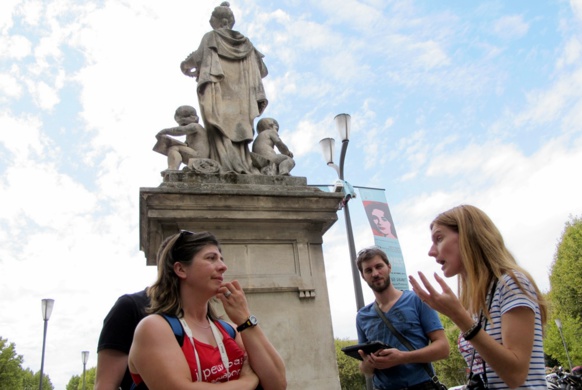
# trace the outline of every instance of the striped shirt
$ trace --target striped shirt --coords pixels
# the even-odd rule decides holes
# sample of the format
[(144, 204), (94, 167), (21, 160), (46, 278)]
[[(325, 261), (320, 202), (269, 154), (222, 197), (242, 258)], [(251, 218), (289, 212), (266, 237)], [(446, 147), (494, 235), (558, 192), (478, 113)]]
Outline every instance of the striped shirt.
[[(510, 276), (506, 274), (502, 276), (497, 284), (490, 310), (491, 320), (487, 322), (485, 330), (493, 339), (502, 344), (502, 332), (501, 319), (502, 315), (517, 307), (526, 307), (531, 309), (535, 314), (534, 340), (528, 375), (526, 381), (519, 389), (546, 389), (541, 317), (539, 307), (536, 300), (537, 296), (534, 288), (530, 281), (521, 272), (515, 272), (516, 276), (525, 290), (529, 292), (531, 296), (524, 293)], [(509, 388), (487, 363), (485, 364), (488, 383), (491, 389)], [(458, 348), (470, 367), (473, 353), (473, 346), (460, 335)], [(477, 374), (483, 373), (483, 361), (476, 351), (472, 371)]]

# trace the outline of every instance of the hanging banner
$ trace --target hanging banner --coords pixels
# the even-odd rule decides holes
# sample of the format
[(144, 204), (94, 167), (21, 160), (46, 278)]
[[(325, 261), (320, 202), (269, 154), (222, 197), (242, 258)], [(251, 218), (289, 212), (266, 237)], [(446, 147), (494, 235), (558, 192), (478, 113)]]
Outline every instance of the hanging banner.
[(392, 283), (398, 290), (408, 290), (408, 276), (406, 272), (404, 261), (393, 220), (386, 200), (385, 191), (381, 189), (358, 188), (375, 240), (375, 245), (381, 249), (386, 253), (392, 267), (391, 278)]

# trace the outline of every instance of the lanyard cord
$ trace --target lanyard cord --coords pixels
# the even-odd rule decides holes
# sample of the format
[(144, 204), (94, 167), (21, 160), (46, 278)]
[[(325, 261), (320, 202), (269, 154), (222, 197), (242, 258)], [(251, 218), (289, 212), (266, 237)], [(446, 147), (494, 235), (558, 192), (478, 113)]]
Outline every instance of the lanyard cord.
[[(228, 356), (224, 344), (222, 340), (222, 335), (212, 320), (208, 319), (215, 340), (220, 352), (222, 362), (227, 374), (227, 382), (230, 378), (229, 371), (229, 363)], [(197, 381), (200, 382), (202, 381), (202, 372), (200, 360), (194, 341), (191, 330), (183, 317), (179, 319), (184, 329), (190, 340), (193, 347), (194, 352), (197, 365)]]
[[(494, 279), (491, 290), (488, 296), (488, 309), (490, 312), (498, 280)], [(486, 363), (484, 359), (482, 359), (484, 384), (485, 388), (488, 388), (487, 376), (486, 371)], [(475, 357), (476, 350), (473, 345), (473, 351), (469, 374), (470, 378), (474, 375), (472, 370)], [(487, 321), (487, 317), (485, 317), (485, 321), (483, 327), (483, 331), (486, 332)], [(483, 319), (484, 315), (482, 309), (479, 318), (479, 324)]]

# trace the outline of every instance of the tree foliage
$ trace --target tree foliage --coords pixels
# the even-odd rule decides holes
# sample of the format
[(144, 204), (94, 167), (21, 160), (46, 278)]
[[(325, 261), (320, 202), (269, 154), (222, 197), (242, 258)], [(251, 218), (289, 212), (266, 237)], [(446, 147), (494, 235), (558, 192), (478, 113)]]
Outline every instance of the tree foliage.
[[(27, 368), (23, 371), (22, 382), (22, 390), (35, 390), (39, 388), (40, 371), (38, 372), (36, 376), (35, 377), (35, 373), (31, 370)], [(47, 382), (44, 381), (44, 374), (43, 377), (43, 388), (45, 387), (44, 386)]]
[(466, 383), (467, 364), (457, 348), (457, 342), (459, 334), (459, 330), (455, 324), (446, 316), (439, 314), (450, 348), (450, 354), (448, 358), (433, 363), (437, 375), (440, 381), (448, 387), (452, 387)]
[[(8, 343), (7, 340), (0, 337), (0, 389), (29, 390), (38, 389), (40, 381), (40, 371), (34, 373), (31, 369), (22, 369), (23, 356), (16, 354), (16, 348), (14, 343)], [(49, 377), (43, 374), (43, 389), (50, 390), (54, 389)]]
[[(564, 368), (569, 366), (568, 357), (566, 353), (566, 347), (573, 366), (582, 364), (582, 218), (571, 218), (566, 224), (551, 267), (550, 280), (551, 291), (549, 295), (550, 307), (550, 314), (548, 323), (545, 329), (544, 349), (546, 354), (559, 361)], [(556, 318), (560, 320), (562, 325), (562, 336), (555, 322)]]
[(578, 218), (572, 218), (567, 222), (555, 255), (554, 262), (552, 266), (550, 278), (551, 290), (551, 299), (554, 306), (553, 308), (555, 312), (561, 315), (567, 315), (572, 318), (582, 320), (582, 219)]
[(7, 339), (0, 338), (0, 389), (15, 389), (20, 387), (22, 372), (21, 366), (23, 359), (22, 355), (17, 355), (14, 343), (8, 343)]
[(359, 362), (358, 360), (348, 356), (341, 351), (341, 348), (351, 345), (357, 344), (357, 341), (349, 340), (335, 339), (335, 345), (341, 388), (343, 390), (358, 390), (365, 389), (366, 383), (364, 375), (359, 371)]
[[(85, 390), (93, 390), (95, 382), (96, 374), (96, 366), (86, 370), (85, 375)], [(83, 390), (83, 382), (82, 373), (79, 375), (73, 375), (66, 386), (66, 390)]]

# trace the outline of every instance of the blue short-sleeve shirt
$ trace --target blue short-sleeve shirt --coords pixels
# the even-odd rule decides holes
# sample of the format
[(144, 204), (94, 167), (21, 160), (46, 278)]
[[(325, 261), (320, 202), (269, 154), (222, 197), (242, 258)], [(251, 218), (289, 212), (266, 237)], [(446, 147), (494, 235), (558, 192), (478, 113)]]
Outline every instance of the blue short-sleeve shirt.
[[(420, 300), (413, 291), (403, 291), (402, 295), (390, 310), (385, 314), (393, 325), (412, 345), (416, 349), (425, 348), (430, 342), (427, 334), (437, 330), (442, 330), (443, 326), (436, 312)], [(359, 344), (377, 340), (403, 351), (409, 351), (393, 334), (376, 312), (373, 303), (361, 308), (356, 317), (356, 322)], [(386, 390), (399, 389), (412, 386), (427, 381), (431, 379), (424, 368), (424, 364), (411, 363), (398, 366), (383, 370), (376, 370), (374, 374), (374, 386), (379, 389)]]

